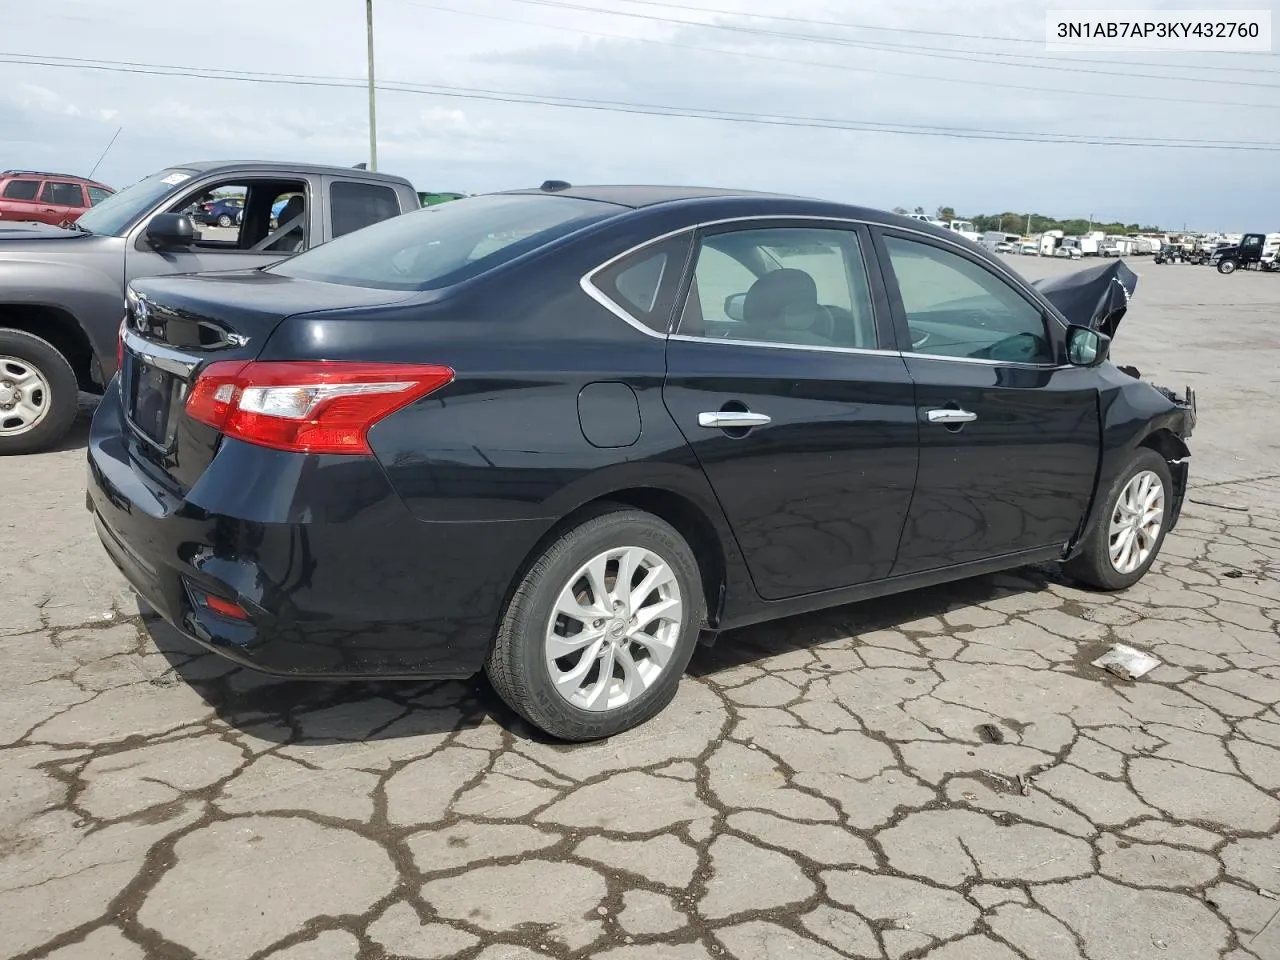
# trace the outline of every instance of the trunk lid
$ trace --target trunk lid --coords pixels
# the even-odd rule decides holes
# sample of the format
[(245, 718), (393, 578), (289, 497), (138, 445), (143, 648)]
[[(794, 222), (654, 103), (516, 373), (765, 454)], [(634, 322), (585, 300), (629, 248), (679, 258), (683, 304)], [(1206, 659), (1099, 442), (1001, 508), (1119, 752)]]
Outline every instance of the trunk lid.
[(256, 359), (281, 321), (298, 314), (376, 306), (404, 299), (410, 294), (295, 279), (255, 270), (149, 278), (133, 282), (127, 297), (120, 385), (125, 432), (136, 463), (174, 492), (182, 495), (196, 483), (215, 455), (223, 436), (216, 430), (185, 415), (184, 405), (189, 391), (202, 370), (215, 361)]

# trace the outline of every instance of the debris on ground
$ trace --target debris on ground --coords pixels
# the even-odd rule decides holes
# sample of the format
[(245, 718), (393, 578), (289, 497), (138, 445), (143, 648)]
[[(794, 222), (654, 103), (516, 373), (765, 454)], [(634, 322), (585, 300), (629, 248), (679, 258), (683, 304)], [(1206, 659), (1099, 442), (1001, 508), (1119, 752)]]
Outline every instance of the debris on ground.
[(1125, 680), (1137, 680), (1161, 664), (1159, 660), (1146, 653), (1122, 644), (1116, 644), (1106, 653), (1092, 662), (1092, 665), (1103, 669)]
[(1004, 742), (1004, 737), (1003, 733), (996, 725), (989, 723), (983, 723), (976, 729), (982, 739), (989, 744), (1000, 744)]
[(1258, 895), (1264, 898), (1272, 900), (1280, 900), (1280, 895), (1279, 895), (1264, 888), (1258, 888)]

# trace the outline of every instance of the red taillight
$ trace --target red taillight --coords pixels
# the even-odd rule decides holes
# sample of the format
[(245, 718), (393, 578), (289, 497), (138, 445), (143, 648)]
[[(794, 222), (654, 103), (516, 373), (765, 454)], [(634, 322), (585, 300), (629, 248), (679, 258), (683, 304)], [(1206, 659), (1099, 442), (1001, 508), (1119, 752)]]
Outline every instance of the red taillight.
[(212, 363), (199, 375), (185, 402), (187, 415), (239, 440), (281, 450), (297, 452), (345, 454), (371, 453), (366, 434), (378, 420), (451, 382), (455, 373), (448, 367), (435, 365), (333, 361), (224, 361)]

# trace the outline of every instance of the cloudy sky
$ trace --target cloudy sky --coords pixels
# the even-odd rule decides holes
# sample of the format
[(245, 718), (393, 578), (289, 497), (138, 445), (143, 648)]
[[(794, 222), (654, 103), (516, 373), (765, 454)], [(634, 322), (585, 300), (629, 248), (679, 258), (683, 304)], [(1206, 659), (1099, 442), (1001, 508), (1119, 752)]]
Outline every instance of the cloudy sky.
[[(1135, 53), (1111, 54), (1048, 53), (1044, 46), (1045, 10), (1121, 4), (1029, 0), (716, 0), (374, 0), (378, 94), (379, 169), (408, 176), (419, 189), (481, 192), (543, 181), (700, 183), (787, 191), (880, 207), (953, 205), (963, 215), (1008, 210), (1218, 229), (1280, 230), (1280, 55)], [(163, 166), (196, 159), (286, 159), (355, 164), (369, 154), (363, 0), (0, 0), (0, 165), (88, 173), (118, 128), (124, 128), (96, 175), (119, 188)], [(1269, 151), (1019, 141), (1044, 136), (1270, 145)], [(1128, 1), (1126, 7), (1202, 9), (1215, 3)], [(1279, 25), (1280, 0), (1239, 0), (1222, 6), (1268, 8)], [(652, 112), (735, 114), (735, 122), (683, 116), (652, 116)]]

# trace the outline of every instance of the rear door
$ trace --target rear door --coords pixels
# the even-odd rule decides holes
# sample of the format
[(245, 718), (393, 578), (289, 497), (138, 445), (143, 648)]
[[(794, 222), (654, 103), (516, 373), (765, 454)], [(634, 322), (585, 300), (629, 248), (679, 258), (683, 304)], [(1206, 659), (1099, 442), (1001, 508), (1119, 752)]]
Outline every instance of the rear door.
[(49, 223), (60, 224), (66, 221), (75, 221), (84, 211), (85, 207), (83, 186), (77, 183), (53, 180), (46, 180), (43, 185), (40, 198), (41, 202), (40, 208), (42, 217)]
[(888, 575), (912, 494), (917, 458), (913, 389), (903, 361), (892, 347), (883, 287), (865, 267), (866, 232), (851, 225), (763, 220), (700, 233), (678, 328), (668, 341), (664, 402), (699, 460), (738, 539), (758, 593), (771, 600), (843, 587)]
[(906, 574), (1065, 544), (1077, 530), (1092, 497), (1100, 449), (1100, 421), (1096, 371), (1062, 363), (1064, 327), (1059, 321), (973, 252), (928, 236), (876, 229), (877, 249), (894, 312), (895, 330), (913, 380), (920, 441), (918, 479), (893, 574)]

